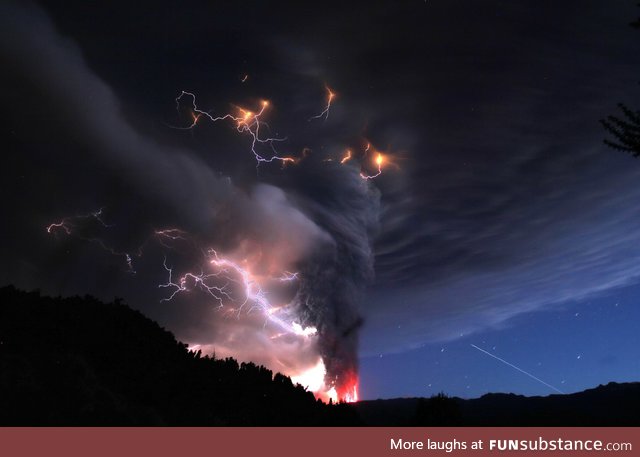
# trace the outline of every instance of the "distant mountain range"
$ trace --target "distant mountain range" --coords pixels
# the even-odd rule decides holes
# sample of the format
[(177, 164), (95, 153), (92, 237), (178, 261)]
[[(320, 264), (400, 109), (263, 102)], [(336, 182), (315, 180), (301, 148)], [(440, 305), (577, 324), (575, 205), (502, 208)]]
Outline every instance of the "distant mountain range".
[(478, 399), (466, 400), (439, 395), (434, 397), (365, 401), (354, 404), (326, 405), (287, 377), (251, 363), (239, 363), (232, 358), (216, 359), (191, 352), (170, 333), (151, 320), (117, 300), (111, 303), (103, 303), (90, 296), (63, 298), (42, 297), (38, 292), (24, 292), (9, 286), (0, 288), (0, 426), (86, 426), (101, 425), (140, 426), (157, 425), (190, 426), (230, 425), (251, 426), (442, 426), (640, 426), (640, 383), (610, 384), (576, 394), (527, 397), (510, 394), (488, 394)]
[(573, 394), (528, 397), (512, 394), (490, 393), (476, 399), (464, 399), (448, 397), (442, 394), (429, 398), (405, 398), (369, 401), (361, 401), (355, 406), (364, 425), (377, 426), (640, 426), (640, 382), (618, 384), (614, 382)]

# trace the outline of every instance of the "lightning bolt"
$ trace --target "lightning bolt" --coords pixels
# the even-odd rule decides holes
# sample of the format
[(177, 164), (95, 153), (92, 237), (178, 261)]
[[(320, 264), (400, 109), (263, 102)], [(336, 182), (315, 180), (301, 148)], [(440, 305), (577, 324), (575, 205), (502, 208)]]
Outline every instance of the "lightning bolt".
[[(373, 148), (370, 142), (367, 142), (363, 154), (364, 159), (368, 159), (368, 161), (372, 163), (375, 171), (372, 173), (367, 172), (363, 169), (360, 174), (362, 179), (369, 180), (376, 178), (382, 174), (384, 168), (390, 166), (397, 170), (401, 169), (395, 161), (395, 156), (387, 153), (383, 153)], [(362, 168), (372, 169), (370, 165)], [(367, 158), (371, 156), (371, 160)]]
[(352, 153), (351, 149), (347, 149), (346, 152), (346, 153), (340, 161), (340, 164), (343, 164), (352, 159)]
[[(177, 279), (173, 279), (173, 269), (168, 266), (165, 258), (164, 267), (168, 274), (167, 282), (157, 287), (172, 289), (172, 293), (161, 301), (170, 301), (177, 295), (195, 288), (202, 290), (212, 297), (222, 309), (225, 305), (233, 305), (239, 317), (245, 308), (248, 314), (258, 309), (264, 315), (266, 320), (270, 322), (286, 333), (307, 337), (315, 335), (318, 330), (314, 327), (305, 327), (294, 321), (286, 321), (278, 316), (286, 306), (273, 306), (261, 284), (260, 279), (238, 263), (227, 257), (222, 256), (215, 249), (208, 249), (206, 263), (211, 268), (210, 272), (188, 272), (182, 275)], [(267, 278), (285, 282), (291, 282), (299, 279), (299, 273), (285, 272), (278, 278)], [(239, 285), (242, 293), (239, 297), (232, 292), (231, 284)]]
[(172, 249), (175, 242), (182, 241), (187, 241), (189, 238), (187, 232), (180, 229), (174, 228), (168, 228), (170, 229), (155, 230), (154, 234), (159, 244), (160, 244), (166, 248)]
[(227, 290), (228, 286), (228, 282), (220, 286), (210, 283), (213, 278), (218, 279), (220, 275), (216, 273), (206, 274), (202, 272), (196, 274), (189, 272), (179, 277), (176, 283), (173, 279), (173, 269), (167, 265), (166, 256), (163, 265), (168, 274), (168, 279), (166, 283), (158, 285), (159, 288), (171, 288), (173, 291), (170, 296), (161, 300), (161, 302), (171, 300), (178, 294), (189, 290), (189, 281), (193, 282), (195, 286), (205, 291), (219, 303), (221, 309), (224, 305), (224, 299), (233, 300), (230, 294)]
[[(372, 149), (371, 145), (368, 141), (365, 147), (361, 154), (359, 154), (359, 159), (361, 168), (360, 177), (365, 180), (371, 180), (381, 175), (385, 166), (388, 165), (392, 165), (397, 168), (399, 168), (396, 164), (392, 162), (390, 156), (381, 153)], [(337, 159), (342, 166), (353, 160), (354, 156), (352, 149), (346, 149), (345, 154), (339, 159)], [(372, 168), (370, 166), (366, 166), (362, 163), (368, 158), (370, 150), (376, 153), (372, 160), (375, 172), (371, 173), (365, 170)], [(335, 159), (329, 158), (324, 160), (324, 162), (333, 162)]]
[(366, 180), (373, 179), (381, 175), (382, 173), (382, 166), (385, 161), (384, 157), (382, 154), (378, 153), (375, 159), (375, 163), (377, 167), (377, 172), (373, 174), (369, 175), (362, 172), (360, 174), (361, 177)]
[[(281, 156), (276, 149), (274, 143), (283, 142), (288, 138), (268, 137), (262, 137), (262, 131), (269, 128), (268, 124), (261, 120), (261, 118), (269, 106), (269, 102), (266, 99), (261, 102), (260, 107), (257, 111), (253, 111), (238, 107), (237, 114), (228, 113), (222, 116), (215, 117), (208, 112), (198, 108), (195, 94), (183, 90), (175, 100), (177, 110), (180, 111), (181, 100), (185, 97), (191, 98), (191, 104), (192, 120), (191, 124), (185, 127), (172, 127), (177, 129), (188, 130), (195, 128), (198, 123), (203, 117), (214, 123), (221, 121), (230, 121), (234, 123), (236, 129), (239, 133), (249, 135), (251, 139), (251, 150), (258, 165), (261, 163), (270, 163), (274, 161), (280, 161), (283, 165), (289, 163), (296, 163), (298, 159), (291, 156)], [(258, 152), (258, 146), (265, 146), (271, 149), (272, 155), (267, 157)]]
[(59, 223), (53, 223), (46, 227), (47, 233), (55, 233), (59, 228), (65, 231), (67, 235), (72, 234), (73, 229), (76, 227), (77, 223), (88, 220), (93, 219), (99, 222), (103, 227), (108, 228), (113, 227), (114, 225), (106, 224), (102, 218), (104, 208), (102, 207), (95, 211), (90, 212), (86, 214), (63, 218)]
[(82, 226), (93, 221), (97, 222), (102, 228), (110, 228), (116, 226), (113, 224), (107, 224), (103, 218), (103, 213), (104, 208), (84, 214), (73, 216), (63, 218), (60, 222), (51, 223), (45, 229), (48, 234), (55, 235), (62, 230), (68, 236), (75, 236), (81, 240), (90, 242), (96, 244), (112, 255), (119, 257), (123, 257), (127, 267), (127, 272), (132, 273), (136, 273), (131, 256), (128, 252), (119, 251), (110, 246), (103, 240), (97, 237), (88, 237), (80, 234)]
[(324, 117), (325, 122), (328, 118), (329, 114), (332, 103), (336, 96), (336, 95), (329, 87), (325, 85), (325, 87), (327, 94), (327, 98), (326, 105), (323, 111), (317, 115), (313, 116), (308, 120), (309, 122), (315, 119), (319, 119)]

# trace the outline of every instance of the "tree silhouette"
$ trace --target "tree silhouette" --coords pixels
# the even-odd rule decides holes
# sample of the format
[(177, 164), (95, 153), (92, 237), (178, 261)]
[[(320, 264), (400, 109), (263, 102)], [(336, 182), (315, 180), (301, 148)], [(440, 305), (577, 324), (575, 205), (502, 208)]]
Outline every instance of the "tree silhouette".
[(428, 399), (422, 398), (418, 401), (415, 414), (412, 421), (412, 425), (423, 426), (458, 426), (462, 424), (462, 418), (457, 400), (449, 397), (442, 392)]
[(313, 394), (286, 376), (250, 362), (239, 363), (233, 358), (218, 359), (204, 355), (199, 351), (190, 351), (169, 332), (117, 299), (111, 303), (103, 303), (90, 296), (62, 298), (43, 297), (38, 292), (26, 293), (10, 287), (0, 287), (0, 426), (69, 426), (128, 426), (147, 425), (198, 426), (214, 425), (235, 426), (301, 426), (358, 425), (360, 420), (351, 405), (328, 405), (316, 400)]
[[(604, 142), (612, 148), (630, 153), (635, 157), (640, 157), (640, 111), (631, 109), (621, 102), (619, 106), (623, 114), (623, 118), (611, 115), (600, 121), (604, 128), (614, 137), (613, 141), (605, 138)], [(640, 18), (630, 23), (629, 25), (640, 30)]]
[(621, 118), (611, 115), (607, 116), (607, 118), (600, 121), (606, 130), (613, 135), (615, 141), (604, 139), (605, 144), (615, 149), (628, 152), (635, 157), (640, 157), (640, 111), (635, 111), (620, 102), (619, 106), (625, 117)]

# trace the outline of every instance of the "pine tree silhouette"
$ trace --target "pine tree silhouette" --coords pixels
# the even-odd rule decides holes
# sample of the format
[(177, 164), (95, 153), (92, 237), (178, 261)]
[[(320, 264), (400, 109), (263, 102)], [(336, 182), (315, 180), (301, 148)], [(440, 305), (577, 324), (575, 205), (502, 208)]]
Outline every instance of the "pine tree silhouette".
[(620, 102), (619, 106), (625, 117), (621, 118), (611, 115), (607, 116), (607, 118), (600, 121), (606, 130), (613, 135), (615, 141), (605, 139), (604, 142), (612, 148), (630, 153), (635, 157), (640, 157), (640, 111), (635, 111)]
[[(614, 140), (605, 139), (604, 143), (612, 148), (630, 153), (635, 157), (640, 157), (640, 111), (631, 109), (622, 103), (618, 103), (624, 117), (619, 117), (610, 115), (600, 121), (603, 126), (614, 138)], [(640, 30), (640, 18), (628, 25)], [(637, 4), (640, 8), (640, 3)]]

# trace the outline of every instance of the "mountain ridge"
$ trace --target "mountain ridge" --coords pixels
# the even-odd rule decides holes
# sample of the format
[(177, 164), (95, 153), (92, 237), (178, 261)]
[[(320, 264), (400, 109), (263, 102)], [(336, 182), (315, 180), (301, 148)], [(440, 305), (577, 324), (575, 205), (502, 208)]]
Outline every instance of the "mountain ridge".
[(617, 383), (611, 382), (583, 391), (569, 394), (551, 394), (547, 396), (527, 396), (510, 393), (488, 393), (474, 399), (462, 399), (441, 394), (428, 398), (416, 397), (391, 399), (365, 400), (354, 405), (365, 425), (382, 426), (437, 426), (442, 425), (451, 426), (640, 426), (640, 382)]
[(118, 299), (108, 304), (91, 297), (41, 297), (39, 291), (25, 292), (7, 286), (0, 288), (0, 425), (17, 426), (59, 426), (112, 425), (125, 426), (158, 425), (187, 426), (219, 425), (224, 426), (301, 425), (305, 426), (360, 425), (356, 413), (347, 404), (328, 405), (318, 400), (301, 385), (294, 385), (290, 378), (249, 362), (238, 363), (234, 358), (218, 359), (190, 351), (168, 331)]

